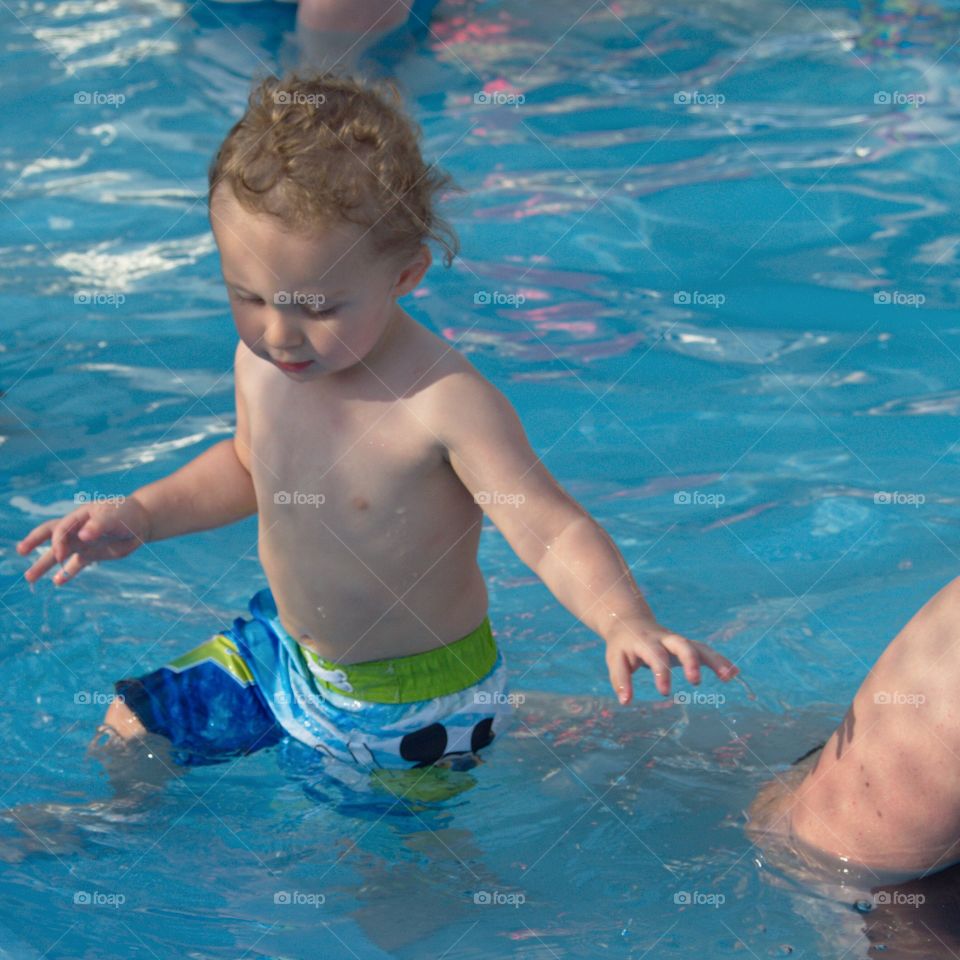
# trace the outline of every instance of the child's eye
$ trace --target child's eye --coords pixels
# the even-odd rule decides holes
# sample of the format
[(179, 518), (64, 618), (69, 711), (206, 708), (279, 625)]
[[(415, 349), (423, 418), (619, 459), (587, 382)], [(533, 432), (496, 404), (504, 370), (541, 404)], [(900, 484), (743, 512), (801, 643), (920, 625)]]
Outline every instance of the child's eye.
[(304, 310), (307, 315), (313, 317), (324, 317), (332, 315), (335, 313), (337, 308), (333, 307), (318, 309), (311, 309), (305, 306)]
[(262, 304), (264, 303), (263, 299), (259, 297), (245, 297), (238, 294), (235, 294), (236, 299), (247, 303)]

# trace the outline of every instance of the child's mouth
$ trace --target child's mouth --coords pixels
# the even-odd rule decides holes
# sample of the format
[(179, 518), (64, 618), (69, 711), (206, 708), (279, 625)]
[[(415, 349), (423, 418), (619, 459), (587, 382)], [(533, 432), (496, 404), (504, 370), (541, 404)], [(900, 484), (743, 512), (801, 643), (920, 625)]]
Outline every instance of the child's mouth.
[(274, 359), (275, 364), (282, 369), (288, 371), (297, 371), (304, 370), (314, 362), (310, 360), (297, 363), (284, 363)]

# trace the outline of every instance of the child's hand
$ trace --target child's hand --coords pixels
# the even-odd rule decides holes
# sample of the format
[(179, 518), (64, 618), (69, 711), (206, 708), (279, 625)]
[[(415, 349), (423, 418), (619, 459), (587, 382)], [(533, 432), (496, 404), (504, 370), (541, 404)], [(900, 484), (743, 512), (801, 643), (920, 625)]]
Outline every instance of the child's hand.
[(692, 641), (663, 627), (654, 620), (639, 625), (623, 626), (608, 638), (606, 656), (612, 686), (621, 704), (628, 704), (632, 696), (632, 672), (642, 666), (653, 669), (656, 688), (661, 695), (666, 696), (670, 693), (670, 668), (681, 663), (687, 680), (694, 685), (701, 683), (700, 667), (703, 662), (725, 682), (736, 676), (739, 670), (733, 663), (704, 643)]
[(117, 559), (128, 555), (150, 538), (150, 517), (145, 507), (134, 497), (127, 497), (118, 501), (85, 504), (60, 519), (47, 521), (33, 529), (17, 546), (18, 553), (26, 555), (38, 545), (49, 539), (52, 546), (23, 574), (29, 583), (36, 581), (57, 563), (65, 565), (53, 576), (53, 582), (58, 585), (64, 583), (90, 563), (107, 559)]

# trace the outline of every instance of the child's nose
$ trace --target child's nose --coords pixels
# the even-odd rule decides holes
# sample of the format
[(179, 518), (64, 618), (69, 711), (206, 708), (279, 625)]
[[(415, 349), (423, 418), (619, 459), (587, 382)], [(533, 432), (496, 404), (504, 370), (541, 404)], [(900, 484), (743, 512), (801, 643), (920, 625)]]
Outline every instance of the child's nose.
[(272, 316), (268, 319), (264, 336), (264, 340), (268, 346), (277, 349), (292, 349), (300, 346), (303, 342), (303, 337), (298, 324), (292, 317), (285, 316), (282, 310), (275, 309)]

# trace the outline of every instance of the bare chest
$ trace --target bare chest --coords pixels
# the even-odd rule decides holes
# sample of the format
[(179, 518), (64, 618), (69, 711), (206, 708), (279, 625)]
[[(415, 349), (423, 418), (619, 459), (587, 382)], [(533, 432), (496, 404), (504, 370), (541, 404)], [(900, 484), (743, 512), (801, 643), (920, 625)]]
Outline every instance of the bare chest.
[(267, 401), (250, 414), (251, 468), (261, 513), (284, 527), (294, 526), (327, 529), (330, 535), (360, 535), (373, 528), (383, 535), (406, 526), (410, 512), (423, 505), (424, 491), (442, 481), (455, 479), (442, 456), (442, 450), (414, 409), (399, 400), (336, 404), (303, 402), (297, 408), (280, 410), (275, 402)]

